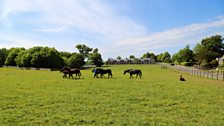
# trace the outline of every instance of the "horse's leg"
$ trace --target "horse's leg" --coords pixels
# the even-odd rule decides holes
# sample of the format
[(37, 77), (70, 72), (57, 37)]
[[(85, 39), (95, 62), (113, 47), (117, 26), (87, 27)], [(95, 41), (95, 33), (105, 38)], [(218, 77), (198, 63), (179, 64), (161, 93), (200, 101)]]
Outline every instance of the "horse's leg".
[(66, 76), (66, 74), (64, 72), (63, 78), (67, 77)]
[(101, 73), (100, 76), (101, 78), (104, 77), (104, 74)]
[(72, 78), (73, 80), (74, 78), (72, 74), (71, 73), (70, 75)]
[(136, 77), (137, 78), (139, 74), (137, 74)]
[(111, 72), (110, 75), (111, 79), (113, 75), (112, 74)]

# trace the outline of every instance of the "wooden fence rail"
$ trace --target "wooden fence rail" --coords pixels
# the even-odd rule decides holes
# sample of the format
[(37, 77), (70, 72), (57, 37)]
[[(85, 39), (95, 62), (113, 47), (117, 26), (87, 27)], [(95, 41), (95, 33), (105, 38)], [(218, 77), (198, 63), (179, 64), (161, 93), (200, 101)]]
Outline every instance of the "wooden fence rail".
[(199, 77), (210, 78), (208, 79), (223, 80), (224, 82), (224, 70), (201, 70), (193, 68), (186, 67), (182, 66), (176, 66), (164, 65), (165, 64), (161, 65), (161, 68), (170, 68), (176, 71), (182, 72), (186, 74), (188, 74)]

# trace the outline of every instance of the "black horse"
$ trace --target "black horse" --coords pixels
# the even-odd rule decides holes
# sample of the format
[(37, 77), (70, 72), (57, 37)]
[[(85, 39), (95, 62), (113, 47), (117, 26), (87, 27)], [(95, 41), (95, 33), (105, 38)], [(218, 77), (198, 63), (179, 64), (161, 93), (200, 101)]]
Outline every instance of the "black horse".
[(66, 75), (68, 74), (70, 79), (70, 77), (74, 78), (73, 75), (73, 74), (77, 74), (76, 75), (75, 79), (78, 75), (79, 79), (81, 75), (81, 71), (79, 69), (75, 68), (76, 69), (71, 69), (68, 67), (64, 67), (59, 71), (63, 73), (64, 73), (63, 78), (68, 76)]
[(101, 78), (104, 77), (104, 74), (108, 74), (108, 78), (111, 77), (111, 79), (113, 75), (112, 74), (112, 70), (110, 69), (103, 69), (99, 68), (95, 68), (91, 71), (94, 73), (94, 79), (95, 77), (98, 78), (98, 75), (99, 73)]
[(139, 75), (140, 79), (142, 77), (142, 73), (141, 70), (137, 69), (136, 70), (130, 69), (124, 71), (124, 75), (127, 73), (131, 74), (130, 75), (130, 79), (134, 77), (131, 75), (136, 74), (137, 74), (136, 77), (136, 79)]

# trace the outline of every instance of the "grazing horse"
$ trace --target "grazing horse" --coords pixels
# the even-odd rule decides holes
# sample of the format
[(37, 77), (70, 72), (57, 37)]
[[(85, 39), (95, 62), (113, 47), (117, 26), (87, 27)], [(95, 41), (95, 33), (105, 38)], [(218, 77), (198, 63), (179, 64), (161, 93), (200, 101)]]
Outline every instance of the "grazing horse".
[(94, 79), (95, 77), (98, 78), (98, 74), (100, 74), (101, 79), (104, 75), (104, 74), (108, 74), (108, 78), (111, 77), (112, 79), (112, 73), (111, 69), (103, 69), (99, 68), (95, 68), (91, 71), (94, 73)]
[(78, 75), (79, 79), (81, 75), (81, 71), (79, 69), (75, 68), (76, 69), (71, 69), (67, 67), (63, 67), (60, 72), (63, 72), (64, 73), (63, 78), (68, 76), (66, 75), (69, 74), (69, 78), (72, 77), (73, 79), (73, 74), (77, 74), (76, 75), (75, 79)]
[(182, 77), (182, 75), (180, 75), (180, 81), (186, 81), (185, 78)]
[(139, 75), (140, 79), (142, 76), (142, 74), (141, 70), (137, 69), (136, 70), (130, 69), (124, 71), (124, 75), (127, 73), (131, 74), (130, 75), (130, 79), (134, 77), (131, 75), (136, 74), (136, 79)]
[[(66, 70), (62, 70), (61, 68), (60, 73), (64, 73), (63, 78), (65, 78), (66, 77), (67, 79), (67, 74), (68, 74), (70, 73)], [(71, 76), (73, 77), (72, 74)], [(70, 75), (69, 74), (69, 76), (70, 76)]]

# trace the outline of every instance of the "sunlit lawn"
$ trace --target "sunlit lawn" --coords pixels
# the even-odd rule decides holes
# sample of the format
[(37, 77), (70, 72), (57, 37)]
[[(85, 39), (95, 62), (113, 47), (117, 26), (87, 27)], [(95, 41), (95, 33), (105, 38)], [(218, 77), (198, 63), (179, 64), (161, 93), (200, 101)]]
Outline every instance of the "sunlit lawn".
[[(183, 82), (179, 82), (179, 74), (169, 69), (160, 69), (160, 67), (155, 65), (119, 65), (106, 68), (112, 69), (114, 77), (112, 79), (102, 78), (98, 79), (94, 78), (90, 70), (82, 70), (82, 75), (81, 79), (63, 79), (62, 74), (57, 71), (54, 72), (46, 71), (21, 70), (5, 68), (0, 68), (0, 125), (75, 125), (184, 125), (189, 126), (202, 125), (200, 126), (209, 125), (213, 126), (218, 125), (224, 125), (224, 81), (211, 80), (190, 76), (183, 74), (187, 81)], [(142, 79), (137, 78), (129, 79), (129, 75), (123, 75), (123, 70), (129, 68), (140, 68), (144, 74)]]

